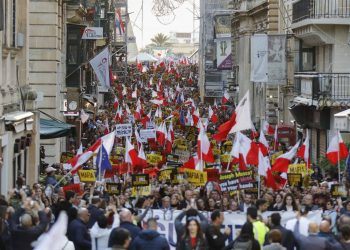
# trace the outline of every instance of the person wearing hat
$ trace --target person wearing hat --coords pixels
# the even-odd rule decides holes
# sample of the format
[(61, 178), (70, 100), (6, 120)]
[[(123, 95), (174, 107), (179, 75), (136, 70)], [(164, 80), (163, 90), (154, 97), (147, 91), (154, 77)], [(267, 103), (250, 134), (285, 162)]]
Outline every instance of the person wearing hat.
[(46, 186), (51, 185), (54, 187), (57, 183), (57, 181), (55, 175), (56, 169), (51, 166), (50, 166), (46, 168), (45, 171), (47, 175), (46, 180)]

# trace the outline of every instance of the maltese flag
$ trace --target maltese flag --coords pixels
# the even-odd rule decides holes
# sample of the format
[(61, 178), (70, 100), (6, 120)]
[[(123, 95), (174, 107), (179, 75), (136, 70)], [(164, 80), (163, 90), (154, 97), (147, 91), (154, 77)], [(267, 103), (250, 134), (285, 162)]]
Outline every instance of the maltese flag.
[(307, 165), (308, 168), (310, 164), (309, 155), (309, 145), (310, 141), (309, 134), (309, 130), (307, 130), (306, 135), (306, 137), (303, 144), (302, 145), (299, 149), (297, 153), (297, 156), (302, 159), (304, 160)]
[(203, 160), (204, 161), (212, 163), (215, 161), (214, 158), (211, 145), (207, 135), (203, 126), (202, 127), (201, 125), (200, 130), (198, 137), (198, 152), (199, 158)]
[(276, 160), (273, 166), (272, 165), (272, 170), (276, 172), (283, 172), (287, 173), (288, 171), (288, 167), (291, 161), (296, 155), (300, 142), (299, 140), (289, 151), (283, 154), (276, 158)]
[(236, 122), (233, 126), (229, 132), (229, 134), (244, 130), (252, 129), (253, 128), (253, 124), (251, 120), (250, 103), (249, 91), (247, 91), (247, 92), (242, 99), (241, 99), (236, 108), (236, 116), (235, 120)]
[(337, 132), (331, 139), (327, 151), (326, 156), (330, 163), (334, 165), (336, 165), (339, 159), (345, 159), (348, 155), (348, 150), (345, 145), (339, 132)]
[(274, 128), (266, 121), (264, 121), (263, 126), (263, 131), (268, 134), (271, 135), (275, 134), (274, 133)]
[(230, 96), (227, 89), (225, 89), (224, 92), (224, 94), (222, 98), (222, 105), (224, 105), (229, 101), (230, 97)]
[(211, 106), (209, 104), (208, 112), (209, 110), (209, 116), (208, 116), (210, 121), (215, 124), (216, 123), (218, 122), (218, 117), (214, 112)]
[(134, 147), (130, 142), (128, 138), (126, 138), (125, 155), (125, 161), (126, 163), (130, 163), (132, 166), (136, 166), (139, 162), (139, 159), (138, 154)]

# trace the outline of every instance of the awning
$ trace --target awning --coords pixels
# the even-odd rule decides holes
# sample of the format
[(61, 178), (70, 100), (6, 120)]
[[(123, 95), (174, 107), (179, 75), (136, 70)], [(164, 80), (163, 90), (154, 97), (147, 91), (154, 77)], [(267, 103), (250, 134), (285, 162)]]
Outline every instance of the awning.
[(59, 122), (54, 120), (42, 119), (41, 117), (40, 122), (40, 139), (50, 139), (62, 137), (72, 134), (72, 129), (76, 126), (62, 122)]

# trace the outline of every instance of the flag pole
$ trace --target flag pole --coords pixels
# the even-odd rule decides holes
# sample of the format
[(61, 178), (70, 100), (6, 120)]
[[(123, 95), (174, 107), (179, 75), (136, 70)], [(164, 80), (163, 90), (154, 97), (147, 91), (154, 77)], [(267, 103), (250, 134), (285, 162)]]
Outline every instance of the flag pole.
[(103, 145), (101, 145), (99, 155), (100, 156), (98, 165), (99, 171), (99, 181), (101, 181), (101, 174), (102, 170), (101, 172), (102, 158), (102, 154), (103, 156), (102, 149)]
[(261, 177), (259, 172), (258, 174), (258, 199), (260, 199), (261, 185)]

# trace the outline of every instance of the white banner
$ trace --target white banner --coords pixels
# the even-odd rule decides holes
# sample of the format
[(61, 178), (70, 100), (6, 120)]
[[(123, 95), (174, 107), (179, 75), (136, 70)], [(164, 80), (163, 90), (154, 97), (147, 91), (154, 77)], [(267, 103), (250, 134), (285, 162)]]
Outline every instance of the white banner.
[(143, 143), (147, 143), (149, 141), (146, 139), (151, 139), (156, 138), (156, 129), (141, 129), (140, 132), (140, 138)]
[(90, 63), (101, 85), (105, 85), (106, 87), (110, 87), (109, 62), (109, 52), (107, 47), (103, 50), (91, 60), (90, 59)]
[(82, 39), (90, 40), (99, 39), (103, 39), (103, 28), (101, 27), (86, 27), (82, 36)]
[(265, 82), (265, 84), (268, 80), (268, 36), (265, 34), (257, 34), (251, 37), (251, 75), (250, 80), (254, 82)]
[[(148, 213), (144, 219), (144, 223), (151, 217), (158, 218), (158, 232), (166, 237), (171, 247), (171, 249), (175, 249), (177, 239), (174, 222), (176, 218), (182, 211), (176, 210), (171, 211), (166, 213), (162, 210), (153, 210)], [(225, 227), (231, 227), (231, 235), (229, 238), (228, 242), (234, 240), (237, 234), (237, 230), (240, 229), (247, 219), (246, 214), (241, 212), (224, 212), (224, 222), (222, 228), (223, 231)], [(296, 218), (296, 214), (293, 212), (280, 212), (282, 218), (281, 223), (284, 227), (288, 220)], [(313, 221), (319, 224), (322, 219), (322, 211), (315, 211), (309, 213), (308, 218)], [(262, 217), (266, 220), (268, 216), (275, 212), (265, 212)], [(205, 217), (210, 221), (210, 212), (204, 212)], [(185, 223), (185, 218), (182, 222)]]
[(128, 123), (130, 124), (117, 124), (115, 127), (115, 136), (118, 137), (127, 137), (132, 136), (133, 129), (132, 128), (132, 124)]
[(228, 38), (224, 38), (216, 39), (217, 49), (217, 69), (227, 69), (231, 70), (232, 68), (232, 62), (231, 43), (231, 39), (230, 37)]
[(287, 67), (286, 56), (286, 35), (280, 35), (276, 34), (278, 35), (268, 35), (268, 83), (271, 84), (285, 84), (286, 82)]

